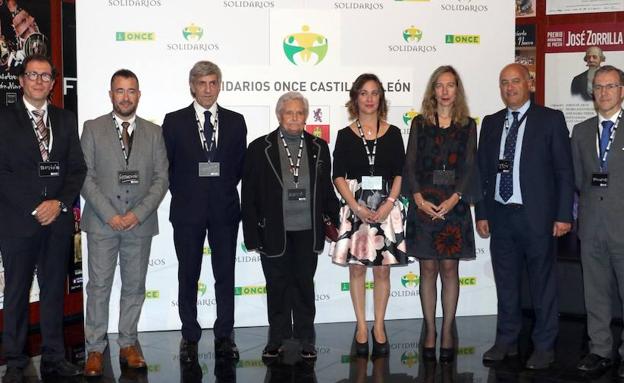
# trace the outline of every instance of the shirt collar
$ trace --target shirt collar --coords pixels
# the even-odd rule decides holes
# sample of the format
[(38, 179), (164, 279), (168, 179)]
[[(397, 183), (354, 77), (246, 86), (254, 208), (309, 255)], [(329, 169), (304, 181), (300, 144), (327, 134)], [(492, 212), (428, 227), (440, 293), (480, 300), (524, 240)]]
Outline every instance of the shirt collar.
[(599, 124), (602, 124), (603, 121), (609, 120), (613, 122), (615, 124), (619, 115), (622, 110), (621, 108), (620, 110), (619, 110), (611, 116), (609, 117), (605, 117), (599, 113), (598, 114), (599, 120)]
[(201, 105), (195, 100), (193, 103), (194, 108), (198, 116), (201, 120), (203, 120), (205, 111), (210, 111), (212, 117), (210, 118), (214, 120), (216, 116), (217, 111), (218, 107), (216, 102), (208, 109), (205, 108)]
[(44, 112), (43, 118), (45, 119), (47, 116), (48, 102), (46, 101), (43, 106), (42, 108), (38, 109), (37, 108), (27, 101), (25, 97), (23, 97), (23, 101), (25, 106), (29, 113), (31, 113), (31, 115), (34, 110), (43, 110)]
[(515, 110), (513, 110), (509, 108), (507, 108), (507, 116), (510, 120), (513, 119), (512, 112), (515, 111), (519, 112), (519, 114), (518, 118), (520, 119), (526, 113), (529, 108), (531, 104), (531, 100), (527, 100), (521, 107)]
[(120, 116), (117, 113), (113, 112), (113, 115), (114, 113), (116, 119), (118, 120), (120, 124), (123, 122), (129, 122), (132, 127), (135, 123), (136, 119), (136, 114), (131, 117), (132, 118), (127, 119)]

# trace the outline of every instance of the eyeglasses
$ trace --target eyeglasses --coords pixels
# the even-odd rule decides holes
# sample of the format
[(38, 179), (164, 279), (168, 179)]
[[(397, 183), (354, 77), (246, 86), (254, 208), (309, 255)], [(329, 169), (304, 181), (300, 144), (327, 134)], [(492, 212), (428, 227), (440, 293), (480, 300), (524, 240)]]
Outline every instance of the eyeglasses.
[(622, 87), (622, 85), (611, 83), (613, 84), (599, 85), (593, 85), (592, 89), (593, 89), (594, 92), (599, 92), (603, 90), (612, 91), (618, 88)]
[(40, 73), (32, 71), (24, 73), (24, 76), (33, 82), (40, 78), (43, 82), (50, 82), (54, 79), (53, 78), (52, 74), (48, 73)]

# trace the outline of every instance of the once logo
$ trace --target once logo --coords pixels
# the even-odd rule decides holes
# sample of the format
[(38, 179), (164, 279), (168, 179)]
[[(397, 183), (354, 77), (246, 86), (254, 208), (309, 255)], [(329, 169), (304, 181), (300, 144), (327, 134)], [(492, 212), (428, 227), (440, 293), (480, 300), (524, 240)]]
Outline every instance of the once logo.
[(445, 38), (445, 43), (450, 44), (480, 44), (480, 35), (446, 35)]
[(200, 40), (202, 38), (203, 34), (203, 30), (201, 27), (194, 25), (196, 24), (191, 23), (190, 25), (185, 27), (182, 32), (184, 37), (187, 41), (195, 42)]
[(472, 286), (477, 285), (477, 278), (475, 277), (460, 277), (459, 279), (461, 287), (462, 286)]
[(419, 276), (416, 275), (411, 271), (401, 277), (401, 283), (404, 287), (409, 288), (413, 288), (419, 285)]
[(320, 34), (312, 32), (311, 33), (308, 25), (303, 25), (301, 32), (294, 33), (287, 36), (283, 39), (283, 51), (289, 61), (295, 65), (306, 64), (310, 63), (310, 59), (314, 56), (316, 60), (313, 65), (319, 64), (326, 56), (328, 49), (328, 43), (327, 38)]
[(403, 30), (403, 39), (407, 42), (419, 42), (422, 38), (423, 36), (423, 32), (419, 29), (417, 28), (412, 25), (412, 26)]
[(146, 290), (146, 291), (145, 295), (146, 299), (158, 299), (160, 296), (159, 290)]
[(154, 41), (156, 38), (154, 32), (116, 32), (116, 41)]
[[(341, 291), (349, 291), (350, 289), (350, 283), (348, 282), (342, 282), (341, 285)], [(365, 284), (365, 289), (368, 290), (374, 289), (374, 282), (372, 281), (366, 281)]]
[(234, 287), (234, 295), (236, 296), (247, 295), (262, 295), (266, 294), (266, 286), (259, 285), (257, 286), (242, 286)]
[(405, 125), (410, 126), (413, 119), (414, 118), (419, 114), (415, 109), (411, 108), (409, 111), (403, 114), (402, 118)]
[(207, 285), (201, 282), (198, 282), (198, 291), (201, 295), (202, 297), (207, 291)]

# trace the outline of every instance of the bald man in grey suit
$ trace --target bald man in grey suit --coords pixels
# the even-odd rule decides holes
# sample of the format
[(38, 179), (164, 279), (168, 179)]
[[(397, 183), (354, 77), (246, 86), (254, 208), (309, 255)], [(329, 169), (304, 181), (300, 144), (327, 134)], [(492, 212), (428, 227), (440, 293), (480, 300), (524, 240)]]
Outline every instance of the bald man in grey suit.
[[(613, 363), (612, 353), (613, 339), (610, 327), (612, 316), (612, 296), (624, 297), (624, 203), (622, 199), (624, 192), (624, 127), (622, 105), (624, 98), (624, 72), (612, 66), (604, 66), (597, 70), (593, 80), (593, 92), (598, 115), (591, 118), (575, 126), (572, 135), (572, 149), (576, 186), (580, 196), (579, 205), (579, 228), (578, 232), (581, 243), (581, 258), (583, 270), (584, 290), (590, 353), (581, 360), (577, 366), (579, 370), (591, 373), (597, 373), (608, 369)], [(618, 369), (618, 375), (624, 378), (624, 361)], [(620, 355), (624, 358), (624, 343), (619, 348)], [(618, 291), (612, 291), (614, 277)]]
[(115, 270), (119, 259), (122, 287), (121, 291), (119, 329), (120, 363), (131, 368), (142, 368), (147, 365), (137, 345), (137, 325), (145, 295), (145, 283), (152, 238), (158, 231), (157, 209), (168, 188), (168, 161), (161, 128), (135, 115), (140, 96), (138, 79), (134, 73), (126, 69), (121, 69), (112, 75), (110, 95), (113, 106), (113, 112), (86, 122), (82, 133), (81, 142), (88, 170), (82, 193), (86, 201), (82, 222), (82, 229), (87, 232), (88, 258), (88, 274), (85, 334), (88, 355), (84, 370), (85, 376), (102, 376), (102, 354), (107, 345), (108, 313), (110, 294)]

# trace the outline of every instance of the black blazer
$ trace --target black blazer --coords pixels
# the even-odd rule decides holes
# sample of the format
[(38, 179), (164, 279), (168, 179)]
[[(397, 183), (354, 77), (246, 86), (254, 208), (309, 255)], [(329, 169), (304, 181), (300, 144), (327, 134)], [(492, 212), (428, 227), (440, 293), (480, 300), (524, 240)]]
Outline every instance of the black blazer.
[(195, 111), (192, 103), (188, 107), (166, 114), (162, 127), (169, 163), (169, 188), (171, 193), (170, 218), (171, 224), (206, 225), (208, 215), (218, 224), (237, 224), (240, 220), (240, 205), (237, 185), (241, 179), (246, 145), (247, 130), (244, 118), (241, 114), (218, 106), (218, 139), (214, 162), (220, 162), (220, 177), (198, 177), (198, 163), (207, 161), (199, 138)]
[(572, 81), (570, 90), (572, 95), (580, 95), (585, 101), (589, 101), (593, 100), (593, 94), (589, 92), (587, 88), (588, 76), (588, 69), (574, 77)]
[(60, 201), (70, 208), (69, 212), (62, 214), (49, 226), (54, 233), (71, 235), (74, 231), (74, 218), (71, 209), (81, 189), (87, 170), (79, 140), (76, 118), (73, 113), (48, 105), (48, 112), (52, 128), (53, 144), (49, 159), (60, 163), (60, 175), (56, 177), (39, 177), (39, 164), (42, 160), (36, 135), (24, 104), (22, 100), (11, 106), (0, 111), (0, 237), (27, 237), (33, 235), (41, 226), (31, 213), (43, 200), (55, 199)]
[[(527, 112), (526, 124), (523, 138), (520, 165), (520, 185), (523, 203), (532, 227), (538, 233), (551, 233), (553, 222), (572, 222), (572, 212), (574, 185), (570, 140), (564, 117), (561, 111), (540, 106), (532, 103)], [(503, 109), (495, 114), (486, 116), (482, 123), (478, 151), (478, 163), (483, 194), (483, 200), (476, 205), (476, 219), (493, 221), (494, 225), (504, 225), (504, 222), (497, 222), (495, 195), (497, 168), (503, 127), (507, 109)]]
[[(277, 129), (269, 134), (253, 141), (248, 149), (245, 161), (242, 190), (243, 233), (246, 247), (268, 256), (282, 256), (286, 246), (286, 235), (284, 227), (282, 197), (283, 187), (279, 153)], [(325, 234), (322, 215), (326, 215), (338, 226), (339, 203), (331, 181), (331, 165), (328, 146), (325, 141), (307, 133), (304, 134), (310, 170), (311, 206), (314, 246), (313, 251), (319, 253), (323, 251)]]

